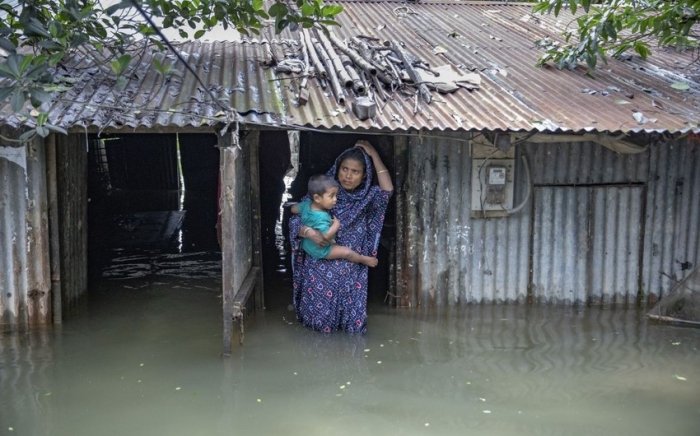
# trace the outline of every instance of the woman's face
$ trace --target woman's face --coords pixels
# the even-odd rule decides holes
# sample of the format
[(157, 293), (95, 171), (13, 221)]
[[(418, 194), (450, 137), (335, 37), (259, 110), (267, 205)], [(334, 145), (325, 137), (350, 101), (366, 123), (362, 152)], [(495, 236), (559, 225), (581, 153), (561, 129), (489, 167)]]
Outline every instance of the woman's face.
[(354, 159), (349, 158), (342, 161), (338, 173), (338, 181), (345, 190), (351, 191), (357, 188), (362, 182), (364, 175), (364, 164)]

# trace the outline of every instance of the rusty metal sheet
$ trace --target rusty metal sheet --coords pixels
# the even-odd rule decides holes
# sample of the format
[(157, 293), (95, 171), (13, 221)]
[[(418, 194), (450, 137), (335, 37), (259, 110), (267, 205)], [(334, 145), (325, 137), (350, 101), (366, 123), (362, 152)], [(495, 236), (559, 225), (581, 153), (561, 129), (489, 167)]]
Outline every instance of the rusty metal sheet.
[[(398, 240), (397, 305), (448, 305), (470, 303), (524, 302), (530, 299), (548, 303), (634, 304), (638, 299), (652, 302), (669, 292), (676, 281), (683, 279), (700, 260), (700, 145), (689, 141), (651, 144), (646, 152), (634, 155), (620, 155), (595, 144), (521, 144), (516, 155), (527, 157), (534, 184), (534, 193), (520, 212), (505, 218), (480, 219), (470, 216), (471, 173), (472, 169), (468, 135), (451, 134), (443, 138), (429, 137), (411, 137), (403, 155), (407, 162), (397, 192), (397, 216), (401, 217)], [(522, 161), (518, 158), (515, 174), (515, 203), (527, 198), (527, 184)]]
[[(589, 77), (583, 69), (559, 71), (551, 67), (536, 68), (535, 63), (542, 52), (534, 42), (545, 37), (558, 40), (560, 32), (572, 17), (532, 16), (530, 5), (492, 2), (425, 1), (411, 4), (395, 1), (341, 1), (344, 10), (334, 31), (341, 39), (361, 34), (404, 44), (406, 50), (433, 66), (449, 65), (481, 75), (481, 89), (436, 96), (432, 104), (416, 104), (414, 97), (396, 91), (387, 102), (380, 102), (375, 118), (362, 121), (353, 116), (350, 99), (341, 105), (313, 79), (309, 81), (309, 103), (299, 106), (296, 100), (300, 79), (276, 74), (266, 63), (272, 52), (281, 57), (300, 55), (299, 33), (286, 31), (273, 41), (207, 42), (196, 41), (177, 44), (177, 50), (192, 65), (205, 87), (170, 53), (145, 52), (137, 60), (124, 90), (106, 73), (83, 63), (86, 57), (78, 57), (68, 64), (66, 74), (78, 80), (76, 87), (55, 101), (49, 112), (52, 123), (65, 127), (150, 129), (168, 126), (212, 131), (217, 124), (230, 122), (233, 118), (207, 94), (206, 89), (235, 109), (241, 122), (267, 127), (378, 130), (384, 131), (431, 130), (493, 130), (567, 132), (675, 132), (698, 131), (700, 98), (699, 68), (689, 54), (659, 48), (647, 62), (633, 56), (627, 60), (610, 60)], [(171, 65), (176, 74), (163, 76), (150, 66), (155, 57)], [(0, 122), (16, 127), (20, 122), (6, 105), (0, 112)], [(685, 92), (671, 87), (676, 80), (686, 82), (691, 88)]]
[[(13, 328), (21, 328), (29, 325), (44, 324), (51, 322), (50, 278), (48, 235), (48, 208), (46, 196), (46, 172), (43, 143), (37, 141), (21, 146), (0, 141), (0, 326), (9, 324)], [(3, 137), (13, 137), (13, 132), (2, 130)]]

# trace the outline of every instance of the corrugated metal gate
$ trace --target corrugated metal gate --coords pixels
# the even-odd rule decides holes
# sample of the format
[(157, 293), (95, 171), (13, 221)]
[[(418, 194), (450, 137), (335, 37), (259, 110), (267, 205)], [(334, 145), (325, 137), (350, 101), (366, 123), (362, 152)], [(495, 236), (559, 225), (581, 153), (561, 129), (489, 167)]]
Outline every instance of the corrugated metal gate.
[(633, 186), (599, 186), (581, 187), (557, 186), (537, 187), (534, 193), (531, 268), (531, 289), (533, 298), (538, 301), (585, 302), (594, 304), (609, 303), (632, 303), (639, 296), (641, 273), (640, 265), (644, 223), (643, 199), (645, 191), (643, 185)]

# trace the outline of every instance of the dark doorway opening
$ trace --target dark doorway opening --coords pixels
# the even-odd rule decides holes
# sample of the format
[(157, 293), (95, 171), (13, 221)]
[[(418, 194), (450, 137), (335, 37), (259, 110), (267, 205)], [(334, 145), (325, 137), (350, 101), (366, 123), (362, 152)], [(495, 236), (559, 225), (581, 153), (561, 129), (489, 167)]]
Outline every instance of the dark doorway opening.
[[(261, 214), (266, 306), (287, 307), (292, 301), (291, 261), (287, 224), (289, 211), (281, 206), (284, 201), (299, 201), (306, 193), (308, 180), (311, 175), (326, 172), (333, 164), (338, 155), (361, 139), (368, 139), (379, 152), (384, 162), (393, 175), (394, 161), (393, 141), (391, 137), (379, 136), (368, 137), (358, 134), (329, 134), (313, 132), (302, 132), (298, 138), (298, 147), (293, 146), (290, 153), (290, 138), (287, 132), (261, 132), (260, 141), (260, 168)], [(390, 286), (392, 252), (395, 241), (395, 204), (393, 197), (387, 211), (378, 254), (380, 265), (370, 270), (368, 302), (373, 303), (383, 303)]]
[(197, 278), (202, 277), (219, 277), (221, 271), (220, 252), (216, 236), (217, 204), (217, 188), (219, 169), (219, 156), (216, 136), (208, 134), (117, 134), (91, 137), (89, 142), (88, 183), (89, 200), (88, 211), (89, 229), (88, 242), (89, 260), (88, 267), (90, 280), (140, 278), (154, 275)]

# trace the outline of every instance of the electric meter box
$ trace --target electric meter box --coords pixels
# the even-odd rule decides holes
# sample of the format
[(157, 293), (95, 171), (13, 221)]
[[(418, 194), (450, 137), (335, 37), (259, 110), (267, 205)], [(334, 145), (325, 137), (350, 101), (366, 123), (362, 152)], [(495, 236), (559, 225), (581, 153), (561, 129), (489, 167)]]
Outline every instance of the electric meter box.
[(500, 159), (478, 158), (472, 158), (472, 165), (471, 214), (473, 218), (503, 217), (508, 215), (508, 211), (513, 208), (514, 188), (514, 174), (515, 160), (511, 158)]

